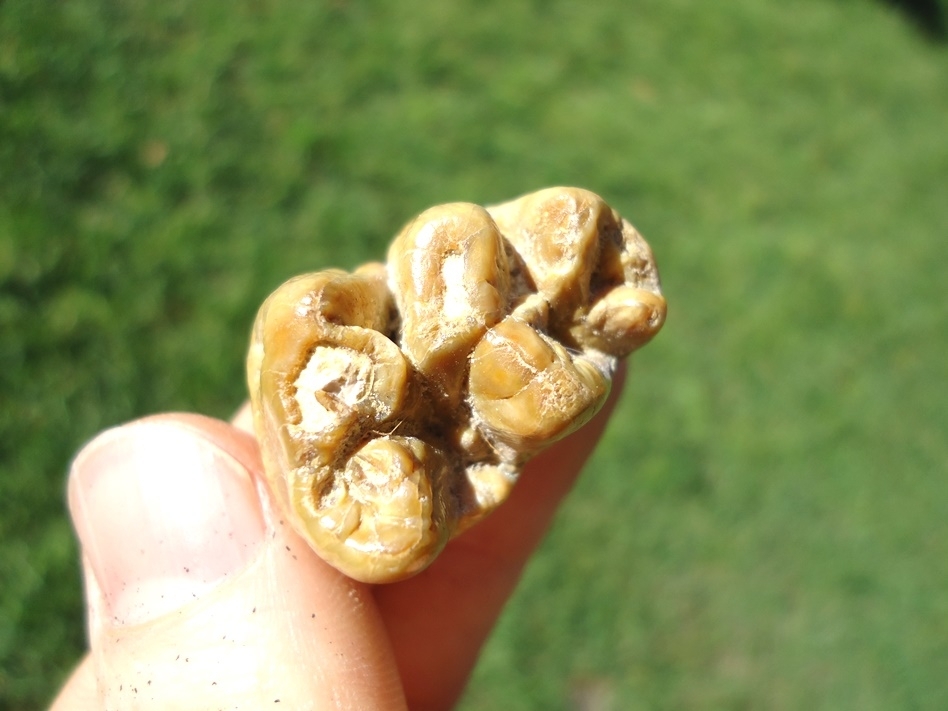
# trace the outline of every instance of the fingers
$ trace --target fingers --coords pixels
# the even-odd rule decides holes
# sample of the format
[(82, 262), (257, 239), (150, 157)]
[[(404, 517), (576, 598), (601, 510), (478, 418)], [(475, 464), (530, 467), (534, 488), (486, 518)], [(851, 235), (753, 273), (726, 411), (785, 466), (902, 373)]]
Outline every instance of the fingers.
[(322, 563), (273, 513), (259, 474), (260, 463), (253, 438), (226, 424), (195, 416), (178, 415), (152, 418), (104, 433), (78, 454), (70, 476), (69, 505), (82, 546), (90, 616), (91, 663), (81, 666), (53, 707), (58, 710), (88, 708), (90, 680), (95, 677), (96, 708), (176, 709), (237, 708), (404, 708), (404, 701), (385, 632), (368, 591)]
[(245, 401), (240, 407), (231, 419), (231, 424), (238, 429), (247, 433), (254, 434), (253, 416), (251, 406), (249, 401)]
[(374, 592), (396, 655), (409, 705), (415, 711), (450, 708), (461, 693), (483, 643), (516, 584), (525, 563), (543, 537), (561, 500), (568, 492), (601, 435), (624, 383), (625, 368), (617, 374), (612, 394), (603, 409), (587, 426), (556, 444), (529, 463), (509, 499), (490, 516), (450, 544), (432, 566), (415, 577), (401, 583), (377, 587)]
[(103, 707), (99, 696), (94, 667), (90, 656), (86, 656), (73, 672), (48, 711), (100, 711)]

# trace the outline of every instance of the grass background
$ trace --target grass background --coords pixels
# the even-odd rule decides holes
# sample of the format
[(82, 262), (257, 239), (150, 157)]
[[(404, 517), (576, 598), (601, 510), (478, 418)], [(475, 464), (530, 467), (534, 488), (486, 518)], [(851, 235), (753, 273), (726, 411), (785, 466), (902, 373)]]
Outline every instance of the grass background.
[(511, 603), (474, 676), (463, 709), (948, 709), (948, 303), (946, 297), (948, 201), (948, 52), (892, 8), (869, 0), (551, 1), (420, 3), (223, 1), (2, 0), (0, 21), (0, 709), (40, 708), (78, 657), (84, 644), (76, 549), (62, 503), (65, 472), (73, 452), (98, 430), (147, 413), (178, 408), (227, 417), (244, 397), (242, 362), (254, 309), (273, 287), (297, 272), (376, 259), (401, 223), (431, 204), (454, 200), (493, 202), (554, 183), (595, 189), (639, 227), (656, 250), (671, 311), (664, 333), (634, 360), (633, 377), (612, 428)]

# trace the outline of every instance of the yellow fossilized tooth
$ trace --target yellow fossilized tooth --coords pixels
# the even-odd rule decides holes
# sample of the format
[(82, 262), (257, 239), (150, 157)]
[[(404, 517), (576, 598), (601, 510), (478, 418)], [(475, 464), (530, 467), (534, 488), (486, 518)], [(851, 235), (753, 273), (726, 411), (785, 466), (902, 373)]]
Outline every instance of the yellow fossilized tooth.
[(601, 248), (596, 266), (591, 276), (590, 298), (576, 308), (570, 318), (560, 325), (581, 348), (594, 349), (622, 358), (645, 344), (661, 329), (666, 315), (666, 302), (662, 292), (653, 254), (648, 244), (631, 224), (610, 210), (609, 219), (604, 220), (601, 230)]
[(392, 320), (393, 305), (385, 283), (385, 270), (367, 269), (352, 275), (334, 269), (292, 279), (271, 295), (258, 313), (248, 361), (248, 375), (256, 430), (264, 458), (265, 470), (272, 489), (298, 529), (307, 526), (303, 512), (310, 511), (327, 477), (346, 468), (346, 455), (360, 440), (390, 423), (402, 409), (410, 389), (410, 366), (398, 346), (385, 335)]
[[(489, 209), (497, 224), (525, 262), (538, 294), (550, 308), (547, 327), (551, 333), (574, 346), (596, 349), (613, 356), (623, 357), (647, 341), (660, 329), (665, 317), (665, 301), (661, 294), (657, 271), (650, 248), (638, 232), (594, 193), (576, 188), (551, 188)], [(630, 288), (641, 292), (638, 299), (632, 299)]]
[(590, 276), (596, 265), (599, 249), (598, 223), (606, 204), (595, 194), (585, 190), (553, 188), (539, 191), (510, 202), (487, 208), (500, 229), (526, 264), (537, 293), (542, 294), (554, 310), (571, 310), (572, 306), (588, 300)]
[(430, 209), (411, 221), (392, 242), (386, 265), (373, 263), (349, 273), (332, 269), (291, 279), (269, 297), (258, 312), (247, 362), (252, 406), (268, 479), (283, 510), (298, 531), (322, 557), (348, 575), (367, 582), (390, 582), (412, 575), (430, 563), (449, 539), (484, 518), (507, 498), (526, 459), (587, 422), (605, 401), (618, 360), (645, 343), (663, 326), (666, 309), (652, 252), (638, 232), (595, 194), (577, 188), (551, 188), (488, 209), (460, 202)]
[(476, 462), (466, 467), (455, 493), (460, 509), (454, 535), (458, 535), (481, 520), (506, 500), (518, 478), (519, 470), (515, 465), (508, 463), (500, 464)]
[(658, 331), (664, 323), (666, 312), (666, 301), (660, 294), (635, 287), (619, 286), (612, 289), (599, 298), (582, 318), (569, 329), (574, 342), (620, 357), (624, 356), (648, 342)]
[(605, 401), (609, 391), (608, 376), (580, 354), (572, 355), (559, 343), (511, 317), (489, 331), (472, 353), (469, 386), (469, 400), (477, 422), (482, 426), (490, 442), (510, 448), (509, 458), (522, 460), (585, 424)]
[(302, 532), (325, 560), (349, 576), (368, 582), (392, 581), (409, 576), (427, 566), (451, 536), (457, 516), (454, 502), (448, 492), (450, 464), (442, 452), (418, 438), (384, 435), (369, 440), (348, 457), (339, 469), (314, 470), (304, 466), (290, 472), (291, 502)]
[(411, 363), (442, 390), (449, 401), (457, 403), (463, 387), (464, 363), (472, 347), (488, 328), (504, 317), (508, 299), (509, 279), (502, 235), (484, 208), (471, 204), (455, 203), (429, 209), (412, 221), (395, 239), (389, 250), (388, 261), (392, 288), (401, 318), (400, 344)]

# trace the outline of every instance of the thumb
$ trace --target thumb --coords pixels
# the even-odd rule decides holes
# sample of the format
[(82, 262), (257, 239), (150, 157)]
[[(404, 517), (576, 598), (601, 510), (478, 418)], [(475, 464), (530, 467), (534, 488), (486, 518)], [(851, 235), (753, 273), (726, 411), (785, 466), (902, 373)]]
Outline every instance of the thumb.
[[(99, 435), (77, 456), (69, 480), (69, 505), (82, 548), (88, 598), (91, 663), (81, 666), (80, 673), (94, 673), (99, 708), (151, 709), (262, 708), (309, 709), (404, 708), (403, 695), (384, 630), (369, 591), (326, 565), (277, 517), (259, 473), (260, 463), (253, 438), (221, 422), (186, 414), (146, 419)], [(86, 708), (61, 697), (55, 708)]]

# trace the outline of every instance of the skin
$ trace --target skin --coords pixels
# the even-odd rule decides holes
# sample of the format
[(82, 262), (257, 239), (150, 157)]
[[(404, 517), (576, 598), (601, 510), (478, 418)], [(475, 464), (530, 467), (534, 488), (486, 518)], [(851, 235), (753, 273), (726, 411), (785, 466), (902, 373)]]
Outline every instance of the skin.
[[(87, 591), (90, 649), (52, 704), (53, 711), (119, 708), (150, 709), (267, 708), (314, 709), (450, 709), (460, 697), (482, 646), (555, 513), (602, 434), (622, 386), (624, 371), (620, 371), (608, 402), (592, 422), (531, 461), (507, 502), (488, 518), (452, 542), (428, 569), (405, 582), (376, 586), (357, 583), (325, 564), (281, 522), (270, 501), (246, 406), (230, 423), (188, 414), (160, 415), (121, 427), (93, 441), (78, 455), (69, 479), (70, 511), (81, 542)], [(223, 487), (230, 510), (221, 510), (241, 541), (235, 548), (232, 535), (215, 538), (222, 529), (213, 520), (187, 519), (184, 533), (178, 524), (194, 512), (149, 524), (115, 489), (141, 474), (134, 467), (154, 469), (146, 503), (163, 501), (174, 468), (219, 466), (221, 462), (240, 474)], [(183, 553), (210, 571), (200, 583), (184, 577), (184, 587), (165, 584), (129, 588), (129, 569), (141, 580), (150, 579), (149, 561), (130, 554), (154, 544), (159, 554), (166, 542), (180, 539)], [(103, 533), (103, 521), (121, 521), (123, 514), (134, 517), (131, 526)], [(159, 441), (180, 443), (156, 448), (146, 461), (135, 454)], [(187, 461), (194, 441), (197, 453), (214, 454)], [(99, 441), (110, 438), (115, 447), (102, 448)], [(162, 456), (174, 460), (164, 470)]]

